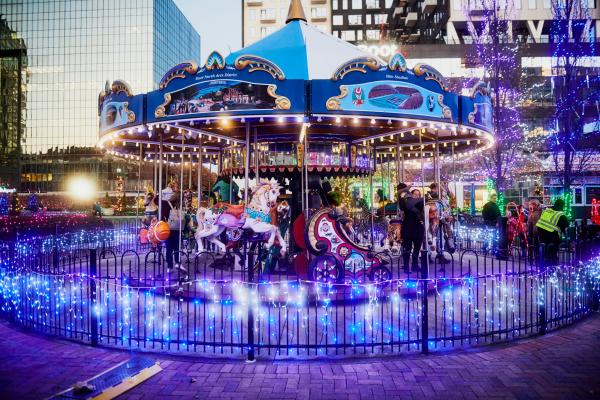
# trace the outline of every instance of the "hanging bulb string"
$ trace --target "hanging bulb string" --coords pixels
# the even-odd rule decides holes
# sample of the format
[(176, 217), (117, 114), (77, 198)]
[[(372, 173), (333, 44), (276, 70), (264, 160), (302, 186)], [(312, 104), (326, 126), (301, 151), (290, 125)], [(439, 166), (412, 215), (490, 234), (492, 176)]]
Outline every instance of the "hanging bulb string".
[[(295, 284), (312, 285), (318, 289), (323, 288), (337, 288), (341, 287), (352, 288), (369, 288), (387, 286), (394, 286), (398, 289), (407, 288), (416, 288), (416, 283), (427, 282), (435, 284), (436, 289), (440, 284), (451, 283), (471, 283), (476, 280), (484, 280), (501, 281), (506, 278), (519, 279), (532, 279), (547, 275), (569, 272), (593, 271), (598, 272), (600, 268), (600, 256), (590, 261), (591, 265), (583, 266), (561, 266), (551, 267), (545, 270), (539, 270), (534, 273), (512, 273), (504, 274), (500, 273), (474, 276), (427, 278), (400, 278), (371, 283), (361, 283), (357, 282), (345, 283), (324, 283), (303, 279), (288, 280), (269, 282), (247, 282), (236, 280), (223, 280), (199, 279), (189, 280), (163, 285), (141, 286), (119, 283), (118, 278), (98, 277), (83, 273), (74, 273), (52, 274), (39, 272), (26, 267), (15, 271), (18, 278), (29, 274), (45, 278), (90, 280), (99, 283), (106, 283), (121, 288), (128, 288), (140, 290), (153, 290), (175, 288), (194, 285), (207, 286), (226, 285), (230, 284), (256, 288), (278, 285), (289, 286), (295, 286)], [(8, 277), (6, 273), (1, 278)], [(25, 272), (25, 274), (18, 274), (20, 272)], [(130, 277), (123, 277), (130, 280)], [(112, 283), (108, 281), (116, 280)], [(154, 278), (145, 278), (145, 280)]]

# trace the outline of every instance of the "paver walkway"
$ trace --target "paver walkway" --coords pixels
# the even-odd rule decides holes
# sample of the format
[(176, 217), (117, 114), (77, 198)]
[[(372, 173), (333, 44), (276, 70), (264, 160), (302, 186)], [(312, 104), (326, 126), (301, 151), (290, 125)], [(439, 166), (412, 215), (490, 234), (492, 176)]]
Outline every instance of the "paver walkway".
[[(574, 326), (540, 337), (504, 345), (493, 345), (469, 350), (426, 356), (412, 355), (373, 359), (348, 359), (341, 361), (263, 361), (248, 365), (240, 361), (219, 361), (195, 357), (173, 357), (154, 354), (148, 355), (161, 361), (163, 371), (124, 395), (123, 399), (238, 399), (251, 398), (360, 399), (364, 398), (393, 399), (516, 398), (520, 399), (547, 398), (600, 398), (600, 315), (596, 315)], [(0, 399), (37, 399), (46, 397), (65, 389), (75, 382), (89, 378), (132, 356), (129, 352), (87, 346), (25, 332), (5, 322), (0, 322)]]

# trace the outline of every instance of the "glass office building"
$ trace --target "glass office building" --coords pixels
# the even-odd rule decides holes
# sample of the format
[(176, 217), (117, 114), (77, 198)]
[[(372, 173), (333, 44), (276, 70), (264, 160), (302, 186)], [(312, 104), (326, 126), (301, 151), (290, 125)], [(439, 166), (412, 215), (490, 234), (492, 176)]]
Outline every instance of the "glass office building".
[(0, 17), (0, 172), (0, 187), (7, 185), (13, 187), (19, 183), (21, 144), (25, 126), (25, 107), (26, 103), (25, 92), (27, 56), (25, 43), (8, 25), (5, 19)]
[[(200, 61), (200, 36), (172, 0), (1, 0), (0, 10), (13, 30), (17, 31), (26, 43), (28, 60), (27, 81), (26, 131), (22, 141), (23, 160), (21, 190), (61, 190), (61, 173), (46, 165), (68, 162), (61, 154), (86, 154), (81, 148), (90, 148), (90, 155), (97, 155), (91, 148), (97, 143), (98, 93), (103, 89), (105, 81), (123, 80), (129, 83), (134, 93), (145, 92), (156, 88), (161, 77), (172, 66), (186, 60)], [(90, 172), (98, 170), (98, 166), (90, 166)], [(106, 177), (97, 176), (100, 182)]]

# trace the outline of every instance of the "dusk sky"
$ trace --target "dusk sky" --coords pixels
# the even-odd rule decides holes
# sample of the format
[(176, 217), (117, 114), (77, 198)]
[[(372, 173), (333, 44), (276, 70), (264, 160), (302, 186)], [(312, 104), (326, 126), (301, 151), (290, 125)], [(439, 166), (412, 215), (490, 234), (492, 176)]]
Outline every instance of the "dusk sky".
[(202, 59), (197, 61), (203, 63), (210, 52), (216, 49), (226, 57), (230, 51), (235, 51), (241, 47), (241, 0), (175, 0), (175, 2), (196, 29), (201, 34), (201, 49)]

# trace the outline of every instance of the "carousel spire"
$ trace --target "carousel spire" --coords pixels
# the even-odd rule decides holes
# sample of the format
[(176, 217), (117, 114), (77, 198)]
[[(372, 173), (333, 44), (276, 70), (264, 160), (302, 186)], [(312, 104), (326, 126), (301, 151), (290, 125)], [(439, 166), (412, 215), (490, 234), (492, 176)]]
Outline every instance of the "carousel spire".
[(302, 4), (301, 0), (291, 0), (287, 18), (286, 20), (286, 24), (292, 21), (297, 20), (302, 20), (306, 22), (308, 22), (307, 21)]

